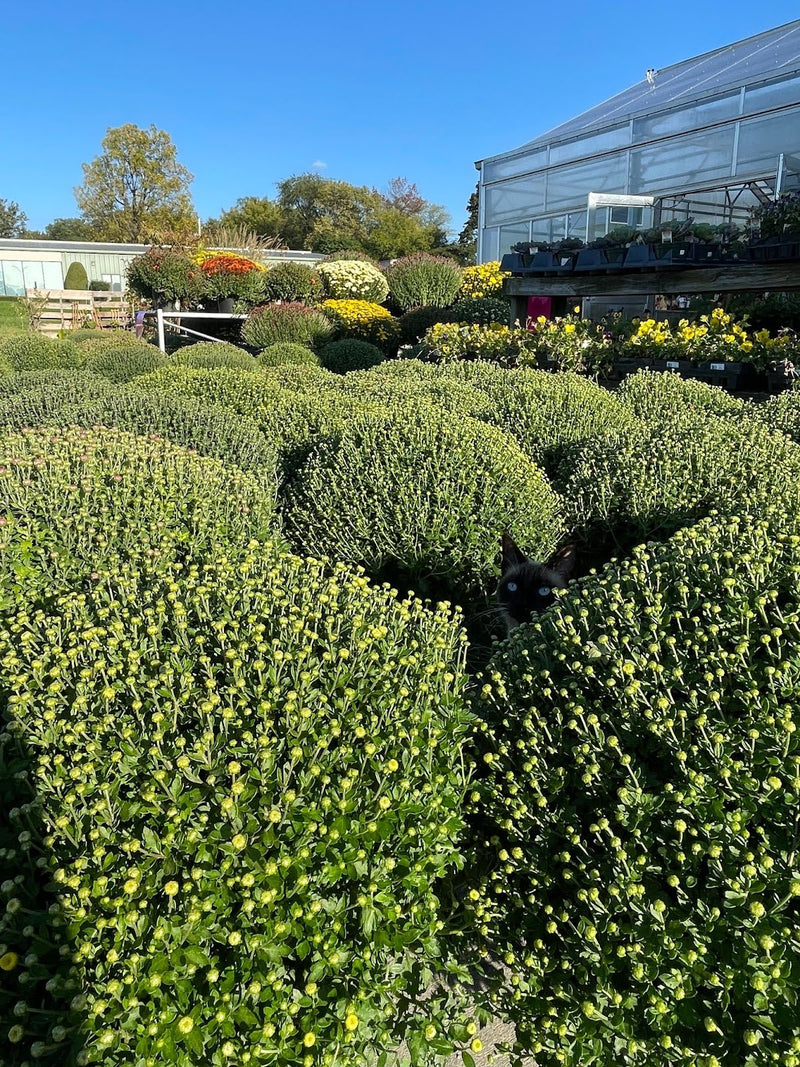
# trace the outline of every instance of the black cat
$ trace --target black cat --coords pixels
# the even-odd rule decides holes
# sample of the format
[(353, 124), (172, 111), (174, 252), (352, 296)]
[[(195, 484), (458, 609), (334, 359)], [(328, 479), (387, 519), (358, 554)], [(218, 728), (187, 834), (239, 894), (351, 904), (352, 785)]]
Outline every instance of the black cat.
[(508, 533), (502, 535), (502, 549), (501, 580), (497, 589), (497, 601), (508, 631), (531, 620), (532, 615), (543, 611), (555, 601), (553, 589), (565, 587), (572, 575), (576, 559), (575, 545), (569, 544), (558, 549), (545, 564), (529, 559), (518, 547)]

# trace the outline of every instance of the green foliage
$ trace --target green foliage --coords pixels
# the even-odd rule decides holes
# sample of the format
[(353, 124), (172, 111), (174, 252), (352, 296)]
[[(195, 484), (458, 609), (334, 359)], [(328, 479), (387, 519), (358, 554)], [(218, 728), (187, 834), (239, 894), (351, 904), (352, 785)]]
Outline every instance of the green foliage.
[(403, 313), (398, 319), (400, 330), (400, 344), (413, 344), (419, 340), (431, 326), (441, 322), (450, 321), (450, 310), (431, 306), (425, 306), (412, 309)]
[(144, 243), (182, 228), (190, 232), (194, 217), (188, 189), (193, 177), (186, 168), (177, 162), (176, 149), (168, 134), (152, 125), (148, 131), (129, 123), (116, 128), (109, 128), (102, 142), (103, 153), (88, 164), (83, 164), (84, 184), (75, 190), (76, 201), (84, 218), (103, 240)]
[(76, 345), (83, 358), (95, 350), (108, 350), (129, 347), (137, 347), (143, 343), (141, 339), (137, 338), (134, 332), (121, 329), (84, 328), (72, 331), (66, 334), (66, 339)]
[(800, 391), (791, 390), (779, 394), (760, 404), (751, 405), (747, 410), (748, 415), (771, 430), (785, 434), (796, 443), (800, 443)]
[(720, 388), (697, 380), (683, 378), (671, 372), (657, 373), (641, 369), (635, 374), (627, 376), (619, 387), (618, 396), (635, 414), (647, 419), (655, 417), (668, 417), (672, 414), (679, 415), (685, 411), (706, 412), (718, 415), (740, 416), (746, 409), (745, 401)]
[(493, 1009), (516, 1025), (512, 1062), (620, 1064), (658, 1067), (686, 1064), (761, 1064), (793, 1061), (798, 1032), (795, 1004), (800, 945), (792, 926), (800, 885), (795, 858), (799, 754), (795, 718), (800, 681), (797, 535), (777, 517), (771, 522), (714, 518), (679, 533), (668, 543), (637, 548), (631, 559), (566, 594), (557, 608), (514, 634), (497, 654), (476, 691), (484, 727), (476, 733), (476, 757), (484, 772), (471, 797), (477, 837), (463, 923), (481, 934), (470, 955), (504, 962), (504, 975), (487, 969)]
[(289, 365), (298, 365), (311, 366), (320, 365), (320, 359), (311, 348), (304, 345), (292, 342), (278, 342), (268, 346), (259, 354), (257, 362), (260, 367), (267, 368)]
[(68, 413), (85, 406), (94, 399), (106, 395), (114, 390), (114, 385), (109, 381), (83, 370), (51, 370), (25, 371), (0, 380), (0, 426), (11, 429), (49, 425), (69, 425), (72, 420)]
[[(360, 574), (283, 554), (267, 543), (238, 554), (211, 549), (203, 562), (100, 564), (89, 595), (70, 589), (60, 597), (6, 604), (0, 643), (1, 679), (9, 704), (8, 727), (1, 735), (4, 761), (36, 795), (35, 806), (22, 803), (3, 778), (3, 809), (11, 812), (3, 842), (21, 877), (11, 889), (0, 924), (2, 945), (26, 960), (26, 982), (4, 979), (0, 1011), (9, 1020), (13, 1003), (29, 1007), (17, 1047), (23, 1057), (45, 1039), (67, 1057), (72, 1040), (90, 1062), (141, 1063), (142, 1057), (182, 1065), (259, 1061), (267, 1048), (280, 1067), (300, 1064), (310, 1049), (338, 1050), (349, 1059), (389, 1051), (400, 1041), (432, 1049), (424, 1035), (432, 1014), (442, 1020), (442, 995), (418, 1003), (421, 983), (439, 961), (437, 880), (459, 865), (465, 771), (459, 758), (468, 720), (463, 697), (463, 639), (456, 619), (371, 588)], [(48, 544), (36, 538), (25, 565), (46, 568)], [(3, 543), (4, 574), (11, 575), (24, 554)], [(36, 893), (35, 862), (41, 856), (52, 889)], [(36, 966), (29, 962), (31, 923), (36, 937)], [(133, 1013), (127, 1003), (131, 986), (140, 1002)], [(70, 950), (60, 957), (56, 938)]]
[(73, 261), (68, 268), (64, 280), (64, 288), (68, 290), (87, 290), (89, 286), (88, 276), (84, 265), (77, 261)]
[(325, 298), (340, 300), (353, 299), (379, 304), (386, 300), (389, 290), (388, 284), (384, 275), (378, 268), (367, 262), (356, 260), (345, 260), (341, 259), (319, 263), (317, 270), (323, 284)]
[(90, 291), (101, 292), (106, 292), (111, 290), (111, 284), (105, 280), (92, 279), (89, 283), (88, 287)]
[(461, 285), (462, 271), (456, 262), (446, 257), (439, 257), (420, 252), (396, 260), (385, 271), (391, 294), (392, 302), (402, 311), (424, 306), (448, 307), (453, 301)]
[(287, 535), (296, 548), (346, 561), (359, 561), (372, 577), (463, 604), (480, 598), (493, 581), (496, 546), (503, 529), (513, 529), (531, 550), (546, 555), (561, 534), (561, 504), (539, 469), (500, 432), (471, 419), (452, 416), (424, 402), (412, 404), (405, 399), (390, 412), (355, 415), (343, 430), (318, 441), (287, 487), (284, 510)]
[(331, 336), (333, 328), (327, 317), (318, 310), (296, 302), (267, 304), (252, 311), (242, 328), (242, 339), (248, 346), (260, 351), (278, 342), (291, 342), (312, 347), (321, 344)]
[(469, 297), (459, 300), (448, 309), (448, 319), (453, 322), (475, 324), (486, 326), (493, 324), (508, 325), (510, 316), (509, 305), (508, 301), (498, 297), (486, 296), (482, 297)]
[(80, 362), (79, 350), (68, 340), (54, 340), (38, 334), (29, 333), (0, 338), (0, 360), (9, 364), (16, 371), (55, 369), (64, 369), (78, 366)]
[(161, 304), (179, 300), (184, 307), (201, 299), (205, 283), (205, 278), (198, 264), (187, 255), (179, 250), (165, 247), (154, 247), (130, 261), (127, 270), (128, 284), (131, 290), (142, 298)]
[(746, 508), (759, 515), (779, 496), (792, 510), (798, 507), (800, 488), (800, 451), (783, 437), (750, 420), (738, 421), (720, 416), (685, 413), (679, 417), (674, 412), (667, 418), (630, 427), (624, 434), (585, 443), (570, 461), (570, 472), (565, 471), (562, 490), (569, 503), (571, 528), (579, 530), (589, 543), (598, 541), (626, 548), (641, 541), (666, 537), (681, 527), (702, 518), (715, 508), (725, 513), (737, 513)]
[(378, 347), (366, 341), (348, 338), (328, 343), (321, 348), (319, 357), (322, 365), (329, 370), (341, 374), (370, 367), (382, 362), (385, 358), (385, 353)]
[(84, 367), (93, 373), (117, 382), (127, 382), (136, 377), (151, 373), (166, 362), (168, 357), (155, 346), (144, 342), (136, 344), (105, 344), (99, 342), (83, 342), (90, 347), (84, 358)]
[(494, 323), (486, 326), (473, 323), (441, 322), (430, 327), (425, 333), (420, 349), (420, 354), (431, 361), (444, 363), (458, 361), (489, 361), (503, 367), (513, 367), (528, 358), (532, 341), (531, 332), (527, 329)]
[(295, 392), (310, 392), (315, 393), (327, 389), (336, 389), (340, 378), (317, 363), (280, 363), (274, 366), (262, 366), (262, 372), (283, 389)]
[(227, 367), (247, 371), (256, 371), (257, 363), (247, 351), (235, 345), (224, 342), (215, 342), (201, 341), (180, 348), (172, 355), (171, 360), (173, 364), (191, 367)]
[(26, 214), (15, 201), (0, 198), (0, 237), (5, 239), (22, 237), (26, 231), (28, 219)]
[(311, 304), (321, 298), (322, 286), (317, 272), (305, 264), (287, 261), (269, 267), (264, 277), (265, 296), (268, 301), (298, 302)]

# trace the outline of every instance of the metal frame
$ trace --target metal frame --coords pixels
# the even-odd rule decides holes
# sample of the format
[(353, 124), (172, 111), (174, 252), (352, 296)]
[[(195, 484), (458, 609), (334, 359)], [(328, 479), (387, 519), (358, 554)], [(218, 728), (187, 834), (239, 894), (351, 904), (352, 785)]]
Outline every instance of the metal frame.
[(214, 337), (189, 328), (167, 320), (175, 319), (246, 320), (248, 316), (240, 314), (203, 312), (185, 312), (181, 311), (167, 312), (160, 308), (146, 312), (145, 316), (156, 315), (158, 346), (161, 351), (165, 353), (165, 326), (181, 334), (190, 335), (218, 343), (223, 343), (220, 338)]

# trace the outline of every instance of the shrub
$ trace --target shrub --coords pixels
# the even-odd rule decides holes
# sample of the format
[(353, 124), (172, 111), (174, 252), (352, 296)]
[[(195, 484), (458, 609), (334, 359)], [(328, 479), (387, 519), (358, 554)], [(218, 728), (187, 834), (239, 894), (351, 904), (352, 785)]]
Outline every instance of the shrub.
[(366, 262), (354, 260), (337, 260), (320, 263), (317, 269), (323, 284), (325, 296), (336, 300), (355, 299), (380, 304), (386, 300), (390, 288), (383, 273), (376, 267)]
[(171, 356), (171, 363), (179, 365), (193, 367), (224, 367), (247, 371), (256, 371), (257, 363), (249, 353), (243, 349), (227, 342), (205, 342), (201, 341), (180, 348)]
[(272, 366), (263, 366), (261, 371), (273, 381), (279, 384), (282, 389), (298, 392), (310, 392), (315, 393), (321, 390), (336, 389), (340, 378), (317, 363), (283, 363)]
[(242, 338), (245, 343), (256, 350), (262, 350), (277, 342), (291, 342), (311, 347), (323, 343), (331, 336), (333, 328), (327, 317), (318, 310), (296, 302), (267, 304), (254, 309), (242, 327)]
[(482, 360), (494, 362), (503, 367), (515, 366), (528, 350), (531, 340), (529, 330), (497, 324), (485, 326), (475, 324), (439, 323), (429, 328), (424, 335), (420, 354), (434, 362), (445, 362), (461, 360)]
[(404, 399), (394, 411), (353, 416), (343, 431), (319, 440), (286, 489), (284, 507), (287, 535), (296, 548), (342, 560), (360, 562), (374, 578), (417, 588), (421, 593), (465, 604), (480, 599), (493, 580), (496, 548), (502, 530), (511, 528), (532, 552), (545, 554), (553, 548), (561, 531), (560, 503), (539, 469), (499, 431), (468, 418), (451, 416), (427, 403), (410, 404)]
[(29, 333), (0, 339), (0, 359), (10, 364), (14, 371), (25, 371), (74, 368), (80, 364), (79, 350), (68, 340), (54, 340), (38, 334)]
[(795, 862), (799, 754), (793, 697), (800, 674), (797, 536), (785, 523), (715, 518), (679, 533), (667, 544), (637, 548), (631, 559), (564, 595), (557, 608), (512, 635), (476, 688), (485, 728), (476, 735), (476, 758), (483, 771), (472, 812), (478, 843), (467, 869), (473, 872), (463, 923), (482, 935), (468, 948), (472, 960), (486, 953), (505, 967), (483, 977), (493, 986), (492, 1007), (516, 1026), (513, 1063), (530, 1054), (539, 1064), (620, 1063), (654, 1067), (682, 1064), (754, 1064), (795, 1061), (800, 943), (792, 930), (800, 886)]
[(54, 424), (59, 425), (69, 424), (71, 420), (68, 413), (94, 399), (112, 392), (115, 387), (110, 381), (85, 371), (50, 370), (23, 372), (0, 382), (0, 426), (16, 429)]
[(85, 328), (71, 331), (66, 335), (66, 339), (77, 346), (81, 354), (93, 351), (93, 345), (100, 345), (109, 350), (112, 346), (136, 346), (142, 343), (141, 339), (136, 337), (134, 332), (122, 329)]
[(632, 426), (623, 434), (584, 444), (578, 451), (563, 482), (563, 494), (569, 502), (572, 529), (580, 530), (589, 542), (603, 542), (622, 547), (658, 537), (662, 539), (688, 523), (698, 521), (715, 508), (724, 513), (738, 513), (745, 507), (759, 515), (778, 494), (795, 508), (800, 490), (800, 451), (786, 439), (749, 420), (740, 423), (714, 415), (697, 416), (689, 412), (660, 421)]
[(342, 339), (326, 344), (320, 351), (320, 361), (323, 366), (332, 371), (341, 374), (370, 367), (381, 362), (385, 359), (385, 353), (375, 345), (368, 342), (355, 339)]
[(105, 280), (91, 279), (88, 286), (90, 291), (101, 292), (107, 292), (111, 290), (111, 284)]
[(258, 355), (258, 365), (265, 368), (286, 365), (319, 365), (319, 358), (312, 350), (304, 345), (291, 342), (278, 342), (267, 347)]
[(427, 306), (447, 307), (454, 301), (462, 282), (462, 268), (450, 258), (419, 252), (394, 261), (385, 271), (393, 302), (402, 312), (416, 307)]
[(84, 358), (84, 364), (87, 370), (116, 382), (126, 382), (137, 376), (151, 373), (167, 361), (167, 357), (155, 346), (142, 341), (137, 344), (105, 344), (99, 342), (83, 342), (90, 346)]
[(64, 280), (64, 289), (69, 290), (87, 290), (89, 286), (88, 276), (85, 268), (83, 264), (77, 261), (73, 261), (68, 268)]
[(719, 415), (742, 415), (746, 407), (744, 401), (722, 389), (697, 380), (685, 379), (671, 372), (655, 373), (641, 369), (636, 374), (628, 376), (620, 385), (618, 395), (631, 409), (634, 413), (646, 419), (668, 417), (672, 414), (680, 414), (685, 411), (707, 412)]
[(265, 272), (263, 267), (248, 258), (234, 254), (224, 253), (206, 255), (199, 264), (204, 278), (203, 296), (213, 300), (232, 298), (253, 304), (263, 301), (265, 294)]
[(127, 269), (128, 284), (131, 290), (143, 299), (157, 303), (180, 301), (183, 306), (190, 305), (201, 298), (204, 289), (205, 279), (199, 265), (187, 255), (175, 249), (154, 247), (131, 261)]
[(332, 323), (336, 333), (340, 338), (346, 336), (369, 342), (388, 352), (395, 350), (399, 337), (399, 327), (397, 322), (386, 309), (375, 303), (359, 300), (326, 300), (322, 305), (322, 309)]
[(793, 390), (784, 392), (773, 397), (762, 404), (753, 405), (746, 409), (749, 416), (762, 423), (771, 430), (785, 434), (796, 443), (800, 443), (800, 391)]
[[(257, 545), (239, 556), (211, 549), (202, 563), (99, 565), (88, 595), (77, 590), (5, 608), (0, 637), (0, 680), (9, 705), (7, 728), (0, 736), (5, 773), (0, 782), (4, 856), (19, 874), (7, 892), (0, 928), (5, 960), (0, 1010), (21, 1057), (35, 1057), (45, 1041), (61, 1062), (184, 1063), (259, 1062), (267, 1048), (275, 1064), (302, 1064), (311, 1047), (339, 1060), (390, 1052), (402, 1040), (431, 1054), (440, 1044), (441, 996), (416, 1005), (416, 988), (438, 964), (438, 880), (460, 863), (461, 806), (466, 785), (461, 752), (465, 730), (463, 643), (457, 620), (373, 588), (357, 573), (281, 554), (273, 545)], [(23, 553), (2, 545), (5, 577), (22, 567)], [(46, 533), (39, 532), (36, 565), (48, 567)], [(398, 1012), (398, 991), (409, 991), (412, 1001)]]
[(502, 293), (502, 282), (504, 278), (510, 277), (510, 273), (500, 271), (500, 261), (491, 261), (485, 263), (464, 268), (458, 296), (460, 300), (489, 297), (499, 297)]
[(450, 321), (449, 309), (445, 310), (437, 307), (418, 307), (405, 312), (398, 319), (400, 330), (400, 344), (413, 344), (419, 340), (431, 326), (441, 322)]
[(315, 270), (304, 264), (287, 261), (269, 267), (264, 277), (265, 296), (270, 301), (313, 303), (321, 299), (322, 291), (321, 281)]
[(509, 325), (510, 313), (510, 306), (508, 301), (501, 298), (486, 296), (481, 297), (477, 296), (459, 300), (448, 309), (448, 320), (458, 323), (466, 323), (487, 326), (494, 324)]
[(378, 261), (365, 252), (353, 249), (342, 249), (326, 254), (322, 262), (355, 261), (368, 263), (374, 267), (378, 267)]
[(99, 425), (108, 426), (146, 436), (157, 435), (173, 443), (254, 474), (274, 500), (276, 489), (277, 455), (275, 445), (264, 437), (255, 420), (231, 411), (222, 405), (207, 403), (195, 398), (119, 390), (65, 409), (59, 419), (62, 425), (94, 426)]
[[(88, 591), (109, 561), (140, 560), (156, 569), (161, 558), (199, 560), (214, 546), (235, 546), (269, 534), (274, 518), (274, 497), (252, 475), (155, 438), (147, 438), (108, 428), (83, 429), (50, 427), (0, 435), (4, 474), (0, 482), (0, 511), (5, 517), (4, 548), (9, 552), (23, 551), (26, 543), (50, 554), (40, 575), (44, 597), (55, 597), (63, 586), (81, 585)], [(17, 589), (20, 597), (35, 600), (36, 569), (34, 562)], [(14, 574), (0, 571), (4, 593), (10, 590)]]

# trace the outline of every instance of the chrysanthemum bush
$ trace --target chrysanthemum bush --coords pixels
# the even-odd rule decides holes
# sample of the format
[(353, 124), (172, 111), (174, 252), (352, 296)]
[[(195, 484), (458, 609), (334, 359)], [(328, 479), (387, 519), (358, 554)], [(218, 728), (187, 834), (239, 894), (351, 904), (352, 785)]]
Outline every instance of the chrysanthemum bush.
[(510, 317), (510, 306), (508, 301), (499, 297), (485, 296), (477, 296), (460, 299), (447, 310), (449, 321), (460, 323), (471, 323), (486, 326), (493, 324), (508, 325)]
[(206, 255), (199, 264), (204, 280), (203, 295), (211, 299), (235, 298), (254, 305), (265, 298), (265, 267), (243, 256), (232, 253), (221, 252)]
[(547, 555), (562, 534), (561, 502), (538, 467), (504, 434), (471, 418), (452, 415), (423, 400), (402, 397), (387, 411), (355, 415), (342, 431), (320, 438), (283, 491), (284, 532), (294, 545), (309, 552), (363, 564), (370, 575), (431, 596), (471, 606), (482, 597), (494, 578), (495, 557), (501, 533), (509, 528), (534, 555)]
[(260, 351), (257, 362), (260, 368), (270, 368), (287, 365), (320, 366), (319, 357), (310, 347), (294, 342), (277, 342)]
[(626, 377), (619, 387), (617, 395), (633, 413), (646, 419), (667, 418), (673, 413), (678, 416), (689, 410), (720, 415), (738, 416), (750, 410), (745, 401), (716, 386), (695, 379), (686, 379), (675, 373), (669, 372), (655, 373), (648, 370), (641, 370)]
[(490, 261), (463, 269), (460, 288), (458, 292), (458, 299), (466, 299), (490, 297), (499, 297), (502, 293), (502, 283), (504, 278), (509, 277), (511, 273), (500, 271), (500, 261)]
[(424, 334), (420, 348), (420, 357), (436, 362), (445, 362), (463, 360), (482, 360), (494, 362), (501, 366), (512, 367), (523, 361), (531, 343), (531, 333), (525, 329), (494, 323), (489, 325), (467, 324), (447, 322), (434, 324)]
[(800, 777), (796, 714), (800, 661), (796, 649), (800, 633), (798, 541), (793, 517), (779, 512), (770, 519), (712, 517), (663, 544), (637, 548), (631, 559), (564, 596), (558, 607), (532, 626), (518, 629), (492, 662), (478, 690), (478, 710), (485, 723), (475, 739), (483, 773), (470, 804), (477, 838), (464, 920), (477, 933), (494, 1009), (515, 1023), (514, 1065), (531, 1055), (543, 1067), (571, 1064), (720, 1067), (800, 1064), (798, 1000), (800, 887), (796, 822)]
[(167, 357), (154, 345), (141, 341), (135, 344), (113, 344), (107, 345), (99, 341), (90, 343), (81, 363), (86, 370), (115, 382), (126, 382), (140, 375), (151, 373), (167, 362)]
[(2, 857), (10, 876), (2, 885), (0, 1012), (4, 1062), (215, 1065), (267, 1062), (282, 1065), (355, 1063), (407, 1040), (421, 1063), (468, 1038), (468, 1020), (441, 996), (425, 997), (439, 957), (438, 879), (459, 866), (465, 772), (459, 759), (468, 720), (463, 694), (463, 640), (457, 619), (369, 585), (360, 573), (286, 556), (265, 542), (198, 557), (143, 560), (141, 566), (86, 561), (82, 590), (42, 588), (41, 598), (19, 594), (19, 567), (53, 571), (45, 533), (16, 542), (13, 518), (2, 544), (3, 625), (0, 631), (0, 677), (7, 705), (0, 746), (4, 763)]
[(760, 404), (754, 404), (746, 410), (748, 414), (771, 429), (785, 434), (796, 443), (800, 443), (800, 390), (790, 390), (779, 394)]
[(602, 325), (580, 316), (578, 307), (573, 312), (551, 319), (541, 316), (529, 322), (528, 332), (530, 336), (525, 355), (521, 356), (520, 363), (536, 363), (542, 359), (555, 361), (558, 369), (597, 374), (606, 371), (613, 361), (614, 353), (610, 338)]
[(334, 331), (328, 318), (321, 311), (298, 302), (286, 303), (270, 303), (254, 309), (249, 315), (242, 327), (242, 340), (249, 346), (259, 351), (279, 342), (291, 342), (313, 346), (329, 339)]
[(381, 304), (387, 299), (389, 286), (384, 274), (370, 263), (356, 260), (334, 260), (320, 263), (316, 269), (322, 281), (326, 297), (339, 300), (346, 299), (356, 299)]
[(68, 339), (52, 339), (38, 334), (30, 333), (0, 339), (0, 359), (4, 362), (10, 364), (11, 369), (16, 372), (55, 369), (65, 369), (78, 367), (81, 362), (81, 356), (78, 348)]
[(380, 363), (385, 359), (385, 354), (379, 347), (366, 341), (355, 338), (343, 338), (336, 341), (329, 342), (320, 349), (320, 361), (323, 366), (332, 371), (343, 374), (349, 372), (364, 369)]
[(171, 358), (171, 363), (191, 367), (226, 367), (249, 371), (257, 370), (257, 364), (249, 352), (235, 345), (225, 342), (201, 341), (176, 349)]
[(389, 284), (392, 303), (402, 311), (421, 306), (447, 307), (455, 300), (462, 282), (462, 268), (451, 258), (419, 252), (395, 260), (384, 270)]
[(387, 309), (374, 302), (354, 299), (328, 299), (320, 306), (331, 322), (336, 339), (352, 338), (366, 341), (379, 347), (385, 351), (392, 351), (397, 345), (400, 335), (400, 326)]
[(578, 449), (560, 486), (568, 505), (570, 526), (591, 544), (599, 542), (625, 549), (639, 541), (667, 537), (681, 527), (704, 517), (714, 508), (730, 513), (765, 507), (778, 496), (796, 508), (800, 490), (800, 452), (791, 442), (754, 421), (688, 412), (680, 414), (674, 411), (661, 418), (631, 426), (624, 434), (587, 442)]

